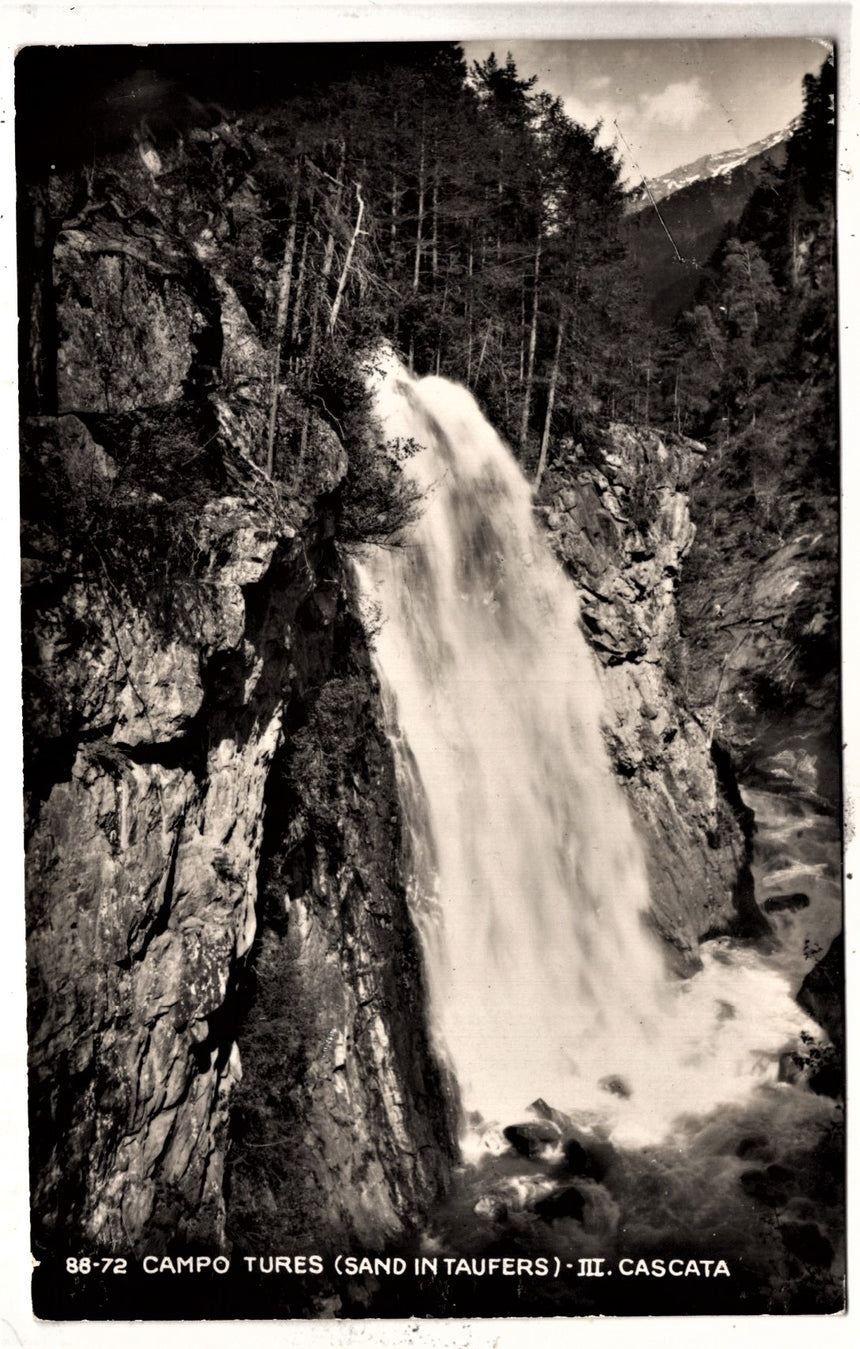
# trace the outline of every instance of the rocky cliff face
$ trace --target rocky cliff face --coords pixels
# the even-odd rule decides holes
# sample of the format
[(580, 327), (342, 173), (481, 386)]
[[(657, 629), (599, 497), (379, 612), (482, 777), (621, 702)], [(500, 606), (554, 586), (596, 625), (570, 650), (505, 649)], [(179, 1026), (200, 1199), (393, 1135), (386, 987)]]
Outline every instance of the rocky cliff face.
[(609, 429), (601, 449), (587, 457), (572, 451), (546, 478), (542, 494), (545, 515), (557, 552), (580, 590), (584, 626), (603, 668), (608, 705), (607, 735), (611, 756), (640, 821), (648, 852), (653, 914), (660, 934), (677, 951), (679, 969), (688, 971), (696, 962), (695, 948), (703, 936), (721, 931), (762, 932), (768, 928), (753, 899), (748, 815), (735, 791), (729, 762), (714, 757), (707, 727), (686, 708), (681, 689), (684, 659), (679, 632), (676, 592), (681, 563), (695, 536), (689, 513), (689, 483), (705, 447), (684, 438), (616, 425)]
[[(241, 1250), (377, 1247), (402, 1235), (410, 1217), (419, 1218), (428, 1195), (438, 1194), (455, 1152), (450, 1143), (457, 1123), (455, 1089), (437, 1068), (427, 1040), (424, 978), (417, 942), (403, 899), (409, 864), (389, 745), (381, 729), (376, 680), (371, 670), (362, 632), (341, 597), (336, 615), (305, 615), (301, 673), (288, 714), (292, 729), (290, 746), (275, 765), (266, 790), (267, 832), (260, 873), (260, 927), (239, 1041), (245, 1066), (232, 1120), (230, 1236)], [(314, 630), (320, 619), (327, 625), (326, 660), (321, 662)], [(358, 1119), (370, 1122), (374, 1148), (354, 1125)]]
[[(698, 529), (682, 575), (679, 602), (685, 655), (683, 689), (685, 701), (731, 758), (745, 801), (755, 813), (755, 888), (784, 951), (794, 951), (789, 977), (802, 1005), (810, 1010), (809, 991), (814, 990), (816, 1016), (836, 1041), (832, 1027), (842, 1022), (842, 995), (833, 943), (842, 926), (838, 547), (839, 531), (834, 496), (820, 476), (786, 471), (779, 480), (758, 482), (757, 525), (751, 525), (747, 487), (724, 448), (701, 465), (693, 484), (692, 501)], [(821, 977), (810, 963), (827, 952)], [(822, 1011), (825, 990), (830, 989), (830, 1007)]]
[[(258, 508), (250, 491), (210, 498), (191, 535), (200, 556), (195, 578), (169, 576), (143, 599), (110, 558), (90, 577), (60, 566), (69, 539), (47, 533), (46, 485), (103, 512), (119, 468), (74, 416), (31, 423), (25, 457), (26, 501), (33, 525), (25, 530), (25, 563), (32, 558), (32, 579), (25, 592), (31, 785), (28, 848), (34, 1199), (47, 1236), (77, 1229), (108, 1249), (134, 1248), (145, 1231), (163, 1227), (191, 1240), (216, 1241), (222, 1218), (222, 1174), (226, 1100), (240, 1064), (223, 1026), (238, 966), (253, 941), (263, 793), (269, 766), (280, 739), (291, 619), (314, 578), (295, 542)], [(140, 551), (126, 558), (129, 569), (147, 562)], [(150, 504), (140, 492), (139, 513)]]
[[(28, 610), (32, 781), (28, 844), (34, 1200), (46, 1242), (77, 1230), (106, 1249), (217, 1244), (223, 1240), (228, 1101), (242, 1068), (235, 1042), (243, 978), (252, 954), (260, 904), (257, 877), (266, 820), (287, 830), (276, 846), (302, 849), (309, 875), (268, 867), (266, 894), (288, 919), (289, 976), (278, 989), (281, 1022), (301, 1064), (279, 1064), (285, 1093), (301, 1081), (303, 1144), (288, 1149), (315, 1177), (316, 1230), (333, 1228), (357, 1206), (361, 1236), (371, 1243), (393, 1232), (440, 1188), (450, 1150), (444, 1106), (436, 1069), (420, 1027), (421, 981), (398, 862), (399, 817), (392, 791), (374, 796), (368, 774), (388, 782), (391, 768), (370, 683), (331, 681), (335, 627), (345, 599), (321, 517), (299, 536), (262, 505), (251, 467), (234, 460), (230, 470), (245, 483), (206, 501), (189, 535), (196, 552), (194, 576), (168, 577), (175, 593), (137, 597), (111, 557), (96, 577), (46, 575), (46, 532), (35, 526)], [(325, 794), (326, 830), (263, 799), (308, 740), (301, 721), (314, 704), (318, 680), (339, 741), (360, 736), (370, 746), (364, 780), (341, 784), (344, 804)], [(62, 462), (65, 493), (107, 493), (119, 470), (75, 416), (32, 422), (26, 457), (30, 504)], [(361, 661), (362, 634), (353, 626), (350, 640)], [(311, 757), (301, 787), (310, 795)]]
[[(311, 1214), (318, 1240), (349, 1230), (372, 1246), (398, 1232), (440, 1192), (453, 1151), (447, 1098), (421, 1025), (422, 982), (406, 903), (399, 817), (361, 630), (349, 619), (345, 575), (331, 524), (349, 458), (335, 432), (313, 418), (304, 456), (291, 456), (276, 487), (253, 465), (262, 450), (270, 367), (260, 335), (227, 279), (206, 218), (196, 218), (181, 170), (182, 143), (156, 166), (130, 151), (101, 166), (100, 194), (76, 210), (68, 175), (33, 194), (66, 224), (39, 233), (34, 275), (52, 277), (53, 297), (35, 285), (29, 347), (44, 371), (53, 353), (54, 409), (25, 421), (23, 460), (32, 1178), (36, 1252), (86, 1242), (108, 1251), (218, 1248), (225, 1242), (225, 1168), (231, 1095), (243, 1074), (237, 1035), (258, 1048), (265, 1037), (247, 1004), (253, 969), (266, 1010), (275, 996), (282, 1032), (279, 1090), (293, 1103), (277, 1127), (290, 1135), (288, 1167), (313, 1184), (294, 1212)], [(265, 985), (277, 942), (284, 982)], [(203, 147), (217, 161), (227, 145), (213, 132)], [(320, 705), (328, 718), (328, 743), (319, 740)], [(290, 782), (289, 809), (277, 797), (282, 782)], [(245, 1094), (244, 1139), (254, 1109)]]
[[(818, 504), (820, 519), (789, 531), (759, 558), (729, 515), (728, 502), (716, 519), (705, 522), (710, 547), (697, 546), (682, 591), (682, 619), (690, 653), (686, 696), (729, 748), (742, 778), (799, 790), (834, 810), (839, 800), (839, 707), (836, 546), (839, 531), (835, 510), (826, 503)], [(696, 489), (707, 502), (709, 491), (720, 502), (720, 483), (706, 472)]]

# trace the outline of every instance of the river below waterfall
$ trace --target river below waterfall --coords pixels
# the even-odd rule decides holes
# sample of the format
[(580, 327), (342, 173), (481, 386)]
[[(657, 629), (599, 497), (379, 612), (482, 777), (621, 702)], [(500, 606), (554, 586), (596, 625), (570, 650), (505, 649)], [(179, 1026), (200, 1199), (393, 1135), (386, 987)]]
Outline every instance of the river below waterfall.
[[(577, 597), (534, 520), (530, 487), (467, 391), (440, 378), (413, 380), (392, 360), (375, 387), (376, 414), (386, 439), (412, 448), (404, 469), (423, 494), (423, 512), (397, 548), (366, 549), (355, 564), (413, 846), (413, 917), (422, 938), (435, 1046), (457, 1082), (463, 1108), (462, 1164), (451, 1194), (410, 1254), (429, 1263), (457, 1256), (464, 1267), (446, 1280), (420, 1276), (422, 1305), (436, 1315), (670, 1311), (821, 1310), (840, 1305), (841, 1117), (837, 1103), (808, 1089), (804, 1061), (828, 1054), (826, 1035), (794, 1001), (802, 977), (839, 923), (838, 834), (815, 800), (753, 786), (746, 794), (758, 822), (755, 876), (775, 931), (763, 946), (719, 937), (700, 946), (701, 972), (686, 980), (672, 977), (647, 919), (649, 891), (642, 843), (603, 744), (604, 705), (595, 661), (582, 634)], [(497, 1259), (523, 1260), (522, 1269), (468, 1263)]]
[[(743, 800), (754, 812), (755, 826), (753, 871), (757, 898), (774, 928), (778, 941), (770, 960), (785, 971), (795, 991), (809, 971), (811, 963), (824, 953), (842, 926), (841, 843), (838, 818), (832, 802), (838, 795), (838, 786), (819, 782), (819, 749), (815, 736), (785, 736), (774, 754), (767, 757), (750, 782), (741, 785)], [(824, 795), (819, 788), (823, 784), (828, 789)]]

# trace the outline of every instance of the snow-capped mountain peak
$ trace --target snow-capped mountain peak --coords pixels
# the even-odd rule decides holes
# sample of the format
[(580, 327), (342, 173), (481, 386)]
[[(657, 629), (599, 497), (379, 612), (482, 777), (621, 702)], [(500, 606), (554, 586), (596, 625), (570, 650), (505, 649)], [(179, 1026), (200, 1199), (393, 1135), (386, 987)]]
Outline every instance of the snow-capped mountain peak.
[[(696, 182), (731, 174), (734, 170), (756, 157), (765, 154), (790, 137), (798, 124), (799, 117), (785, 128), (774, 132), (747, 147), (731, 149), (713, 154), (707, 154), (688, 164), (674, 169), (662, 175), (647, 179), (647, 186), (654, 201), (658, 202)], [(632, 213), (640, 210), (649, 204), (649, 194), (643, 181), (629, 192), (628, 211)]]

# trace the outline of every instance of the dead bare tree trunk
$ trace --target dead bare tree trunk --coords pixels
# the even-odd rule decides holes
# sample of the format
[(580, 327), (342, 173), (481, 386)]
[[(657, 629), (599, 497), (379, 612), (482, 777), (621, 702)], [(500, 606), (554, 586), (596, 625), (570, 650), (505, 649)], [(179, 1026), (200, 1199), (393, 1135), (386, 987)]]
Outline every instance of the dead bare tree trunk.
[(423, 247), (423, 231), (425, 211), (425, 193), (426, 189), (425, 176), (425, 152), (424, 131), (422, 126), (419, 159), (418, 186), (418, 210), (416, 228), (416, 238), (412, 289), (414, 294), (418, 292), (419, 287), (421, 263)]
[(466, 310), (468, 339), (467, 344), (467, 364), (466, 383), (468, 388), (470, 381), (472, 342), (473, 305), (474, 304), (473, 289), (474, 261), (474, 222), (470, 226), (469, 245), (467, 267), (467, 276), (468, 280)]
[[(322, 263), (319, 275), (321, 283), (317, 290), (316, 302), (314, 308), (317, 317), (321, 300), (326, 288), (325, 284), (331, 276), (336, 238), (336, 231), (335, 227), (340, 215), (343, 192), (343, 173), (345, 161), (345, 145), (342, 141), (337, 177), (334, 183), (334, 192), (329, 205), (329, 229), (327, 234)], [(314, 326), (318, 332), (318, 322)]]
[(791, 269), (790, 276), (792, 289), (796, 289), (799, 283), (800, 269), (800, 232), (797, 218), (796, 209), (793, 208), (790, 215), (790, 225), (789, 229), (790, 237)]
[(479, 378), (481, 369), (487, 349), (490, 334), (494, 326), (494, 320), (491, 318), (487, 323), (485, 334), (480, 352), (475, 374), (475, 382), (476, 386)]
[(503, 387), (505, 406), (505, 422), (507, 426), (510, 422), (510, 395), (507, 372), (506, 373), (505, 365), (503, 357), (499, 364)]
[(440, 375), (442, 336), (444, 319), (448, 297), (451, 271), (451, 260), (449, 255), (442, 301), (440, 308), (437, 341), (435, 367), (436, 376)]
[(431, 229), (431, 274), (434, 282), (438, 274), (438, 204), (439, 200), (438, 189), (438, 165), (434, 164), (431, 209), (432, 214)]
[(348, 247), (332, 308), (329, 326), (329, 336), (334, 334), (353, 257), (357, 240), (361, 231), (361, 225), (365, 209), (365, 204), (361, 194), (361, 183), (357, 180), (354, 185), (356, 193), (358, 208), (354, 229)]
[(389, 234), (389, 277), (393, 278), (396, 273), (396, 262), (399, 206), (399, 184), (397, 168), (397, 139), (399, 120), (396, 108), (393, 115), (393, 126), (394, 130), (392, 164), (390, 225)]
[(521, 300), (519, 358), (518, 383), (521, 392), (524, 384), (525, 370), (526, 332), (525, 305), (525, 277), (523, 276), (521, 283)]
[(753, 323), (754, 331), (758, 332), (759, 322), (758, 310), (756, 303), (755, 290), (752, 273), (750, 253), (748, 248), (743, 248), (743, 254), (746, 266), (746, 270), (749, 287), (749, 291), (753, 314)]
[(279, 397), (281, 352), (288, 316), (297, 226), (299, 193), (301, 174), (299, 162), (297, 160), (289, 210), (289, 221), (282, 262), (278, 277), (278, 291), (274, 335), (272, 387), (267, 435), (266, 472), (271, 478), (274, 470), (274, 447)]
[(501, 174), (502, 165), (500, 161), (500, 174), (497, 184), (497, 210), (496, 247), (496, 260), (499, 265), (501, 264), (502, 250), (501, 238), (502, 224), (502, 218), (503, 184)]
[(298, 338), (301, 319), (301, 312), (304, 298), (307, 270), (307, 259), (308, 247), (311, 230), (310, 222), (312, 218), (313, 202), (313, 188), (308, 198), (309, 214), (309, 219), (303, 234), (299, 263), (295, 296), (290, 327), (290, 342), (293, 346)]
[(534, 373), (539, 302), (539, 281), (542, 244), (542, 236), (539, 230), (536, 243), (533, 280), (533, 298), (528, 350), (528, 355), (523, 402), (520, 441), (521, 452), (525, 450), (527, 438), (530, 407)]
[[(335, 225), (339, 217), (343, 190), (343, 172), (345, 163), (346, 149), (345, 141), (341, 140), (339, 162), (334, 194), (330, 207), (330, 223), (315, 295), (312, 308), (311, 327), (308, 351), (306, 387), (310, 389), (312, 383), (319, 338), (319, 327), (321, 303), (332, 271), (335, 245)], [(306, 409), (302, 422), (301, 441), (301, 453), (306, 449), (309, 426), (309, 409)]]
[(542, 478), (546, 465), (552, 418), (560, 368), (560, 358), (566, 321), (566, 316), (562, 310), (559, 316), (554, 353), (550, 377), (546, 412), (540, 450), (539, 462), (534, 482), (535, 491), (539, 490)]

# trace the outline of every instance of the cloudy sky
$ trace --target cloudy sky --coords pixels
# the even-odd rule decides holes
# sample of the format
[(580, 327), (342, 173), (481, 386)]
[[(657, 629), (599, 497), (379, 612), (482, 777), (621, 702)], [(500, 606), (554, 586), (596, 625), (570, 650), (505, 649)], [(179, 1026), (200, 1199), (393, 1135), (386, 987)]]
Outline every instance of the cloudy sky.
[[(562, 97), (570, 115), (588, 127), (603, 119), (602, 144), (614, 141), (616, 118), (643, 174), (657, 175), (697, 159), (700, 155), (747, 145), (784, 126), (802, 109), (802, 75), (819, 69), (830, 48), (811, 39), (776, 39), (647, 41), (639, 40), (469, 42), (462, 45), (468, 60), (483, 60), (493, 49), (501, 61), (510, 50), (522, 75), (539, 75), (539, 85)], [(617, 142), (631, 187), (640, 180), (621, 141)]]

